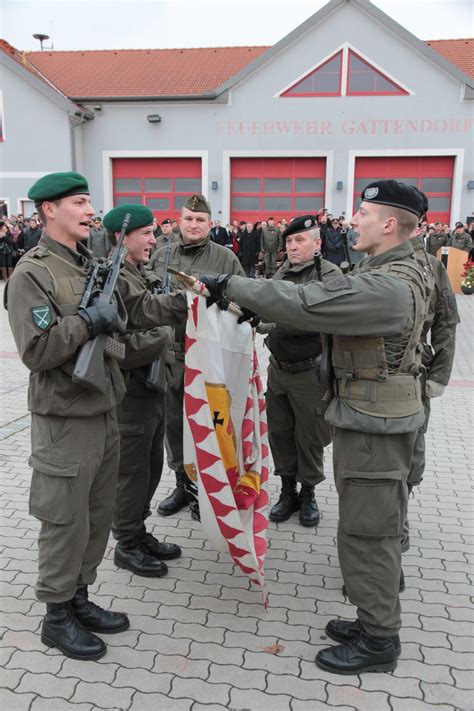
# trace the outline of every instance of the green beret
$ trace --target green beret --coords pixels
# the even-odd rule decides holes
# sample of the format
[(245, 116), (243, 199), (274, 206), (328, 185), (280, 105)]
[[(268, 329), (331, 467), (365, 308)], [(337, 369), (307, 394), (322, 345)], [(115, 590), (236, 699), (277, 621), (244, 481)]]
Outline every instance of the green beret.
[(201, 194), (195, 193), (188, 198), (184, 205), (185, 208), (193, 212), (202, 212), (207, 213), (211, 216), (211, 208), (210, 204), (205, 197)]
[(315, 228), (319, 228), (319, 225), (314, 215), (306, 215), (294, 218), (287, 227), (282, 234), (283, 239), (293, 234), (297, 234), (306, 232)]
[(377, 204), (386, 205), (408, 211), (419, 217), (425, 212), (425, 206), (427, 202), (425, 195), (412, 186), (395, 180), (379, 180), (371, 183), (365, 187), (361, 194), (361, 200)]
[(107, 230), (113, 233), (121, 231), (124, 218), (128, 212), (131, 216), (127, 230), (127, 233), (139, 228), (147, 226), (152, 224), (154, 217), (152, 211), (146, 206), (138, 204), (123, 204), (114, 208), (105, 214), (103, 218), (103, 224)]
[(79, 173), (78, 172), (62, 172), (52, 173), (44, 176), (35, 182), (28, 192), (28, 199), (33, 200), (37, 206), (44, 202), (79, 194), (85, 194), (89, 195), (89, 188), (86, 178)]

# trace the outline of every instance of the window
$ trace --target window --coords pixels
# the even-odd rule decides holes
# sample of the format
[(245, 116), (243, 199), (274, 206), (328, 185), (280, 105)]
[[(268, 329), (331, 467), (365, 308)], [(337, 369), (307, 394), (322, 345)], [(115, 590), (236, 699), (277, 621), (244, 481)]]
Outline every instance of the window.
[(341, 95), (341, 80), (342, 50), (317, 68), (282, 94), (283, 97), (323, 96), (337, 96)]
[(398, 95), (408, 93), (396, 84), (351, 50), (349, 50), (349, 57), (347, 81), (347, 95)]
[(352, 49), (346, 44), (334, 54), (317, 66), (305, 76), (282, 91), (280, 97), (284, 98), (303, 97), (360, 96), (391, 96), (409, 95), (410, 91), (405, 89), (396, 81)]

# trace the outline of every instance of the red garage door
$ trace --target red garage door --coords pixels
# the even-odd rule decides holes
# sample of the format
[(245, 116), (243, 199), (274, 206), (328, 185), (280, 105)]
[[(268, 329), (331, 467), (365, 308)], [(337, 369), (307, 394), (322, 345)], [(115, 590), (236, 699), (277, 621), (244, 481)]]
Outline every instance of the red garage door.
[(454, 157), (364, 158), (356, 158), (355, 169), (354, 198), (354, 212), (358, 209), (360, 202), (360, 193), (367, 184), (375, 180), (384, 179), (395, 179), (413, 185), (426, 194), (429, 200), (430, 209), (428, 213), (428, 220), (432, 222), (438, 220), (449, 224), (450, 218), (454, 164)]
[(325, 158), (247, 158), (231, 160), (231, 220), (248, 220), (253, 222), (273, 216), (277, 222), (283, 217), (289, 219), (295, 215), (314, 214), (324, 206), (326, 163)]
[(114, 206), (128, 203), (145, 205), (150, 208), (159, 222), (166, 218), (177, 218), (182, 205), (191, 194), (201, 191), (201, 160), (196, 158), (158, 159), (113, 159), (113, 194)]

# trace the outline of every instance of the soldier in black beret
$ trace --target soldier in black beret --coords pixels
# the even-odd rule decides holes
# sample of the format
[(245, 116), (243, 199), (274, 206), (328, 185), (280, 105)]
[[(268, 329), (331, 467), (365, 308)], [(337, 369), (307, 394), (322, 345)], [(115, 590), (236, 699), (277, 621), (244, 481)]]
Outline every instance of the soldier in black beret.
[(420, 387), (421, 357), (418, 344), (426, 316), (429, 289), (424, 271), (419, 267), (410, 241), (423, 211), (424, 200), (416, 189), (397, 181), (380, 180), (372, 183), (363, 190), (360, 208), (350, 221), (358, 235), (353, 249), (367, 253), (350, 275), (335, 276), (323, 282), (313, 281), (300, 285), (279, 281), (251, 280), (232, 275), (200, 276), (218, 304), (223, 297), (259, 314), (263, 320), (303, 331), (318, 331), (332, 335), (332, 363), (334, 371), (334, 395), (325, 413), (325, 420), (333, 427), (333, 458), (335, 482), (339, 498), (338, 548), (340, 567), (350, 602), (357, 608), (357, 620), (331, 620), (326, 627), (326, 634), (338, 644), (318, 652), (315, 661), (320, 668), (338, 674), (358, 674), (371, 671), (393, 671), (401, 651), (399, 632), (401, 621), (399, 594), (401, 570), (401, 544), (407, 505), (407, 480), (418, 430), (425, 420)]
[[(330, 426), (324, 421), (325, 401), (325, 391), (320, 381), (317, 365), (322, 353), (321, 333), (313, 330), (304, 331), (276, 323), (259, 327), (259, 331), (268, 334), (265, 342), (271, 353), (266, 398), (270, 448), (272, 452), (275, 475), (281, 477), (281, 493), (278, 501), (270, 511), (269, 520), (280, 522), (287, 520), (295, 511), (299, 511), (299, 523), (304, 526), (317, 526), (321, 518), (315, 495), (315, 486), (324, 480), (323, 450), (331, 441)], [(321, 242), (319, 227), (315, 216), (306, 215), (296, 218), (289, 224), (283, 233), (288, 258), (272, 278), (299, 285), (315, 280), (323, 281), (341, 274), (340, 269), (323, 259), (320, 254)]]

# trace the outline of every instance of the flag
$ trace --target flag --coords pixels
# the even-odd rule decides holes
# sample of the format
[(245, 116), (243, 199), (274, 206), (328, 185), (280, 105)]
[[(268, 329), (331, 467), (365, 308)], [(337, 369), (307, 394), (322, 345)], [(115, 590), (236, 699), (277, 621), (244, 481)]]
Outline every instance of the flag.
[(188, 315), (185, 350), (184, 436), (183, 448), (185, 472), (196, 483), (201, 522), (209, 540), (217, 550), (228, 551), (236, 565), (255, 583), (261, 588), (265, 608), (267, 603), (264, 575), (264, 558), (267, 547), (266, 532), (268, 524), (268, 440), (264, 397), (259, 373), (253, 331), (248, 323), (237, 324), (237, 317), (229, 311), (221, 311), (215, 304), (207, 308), (205, 298), (187, 289)]

